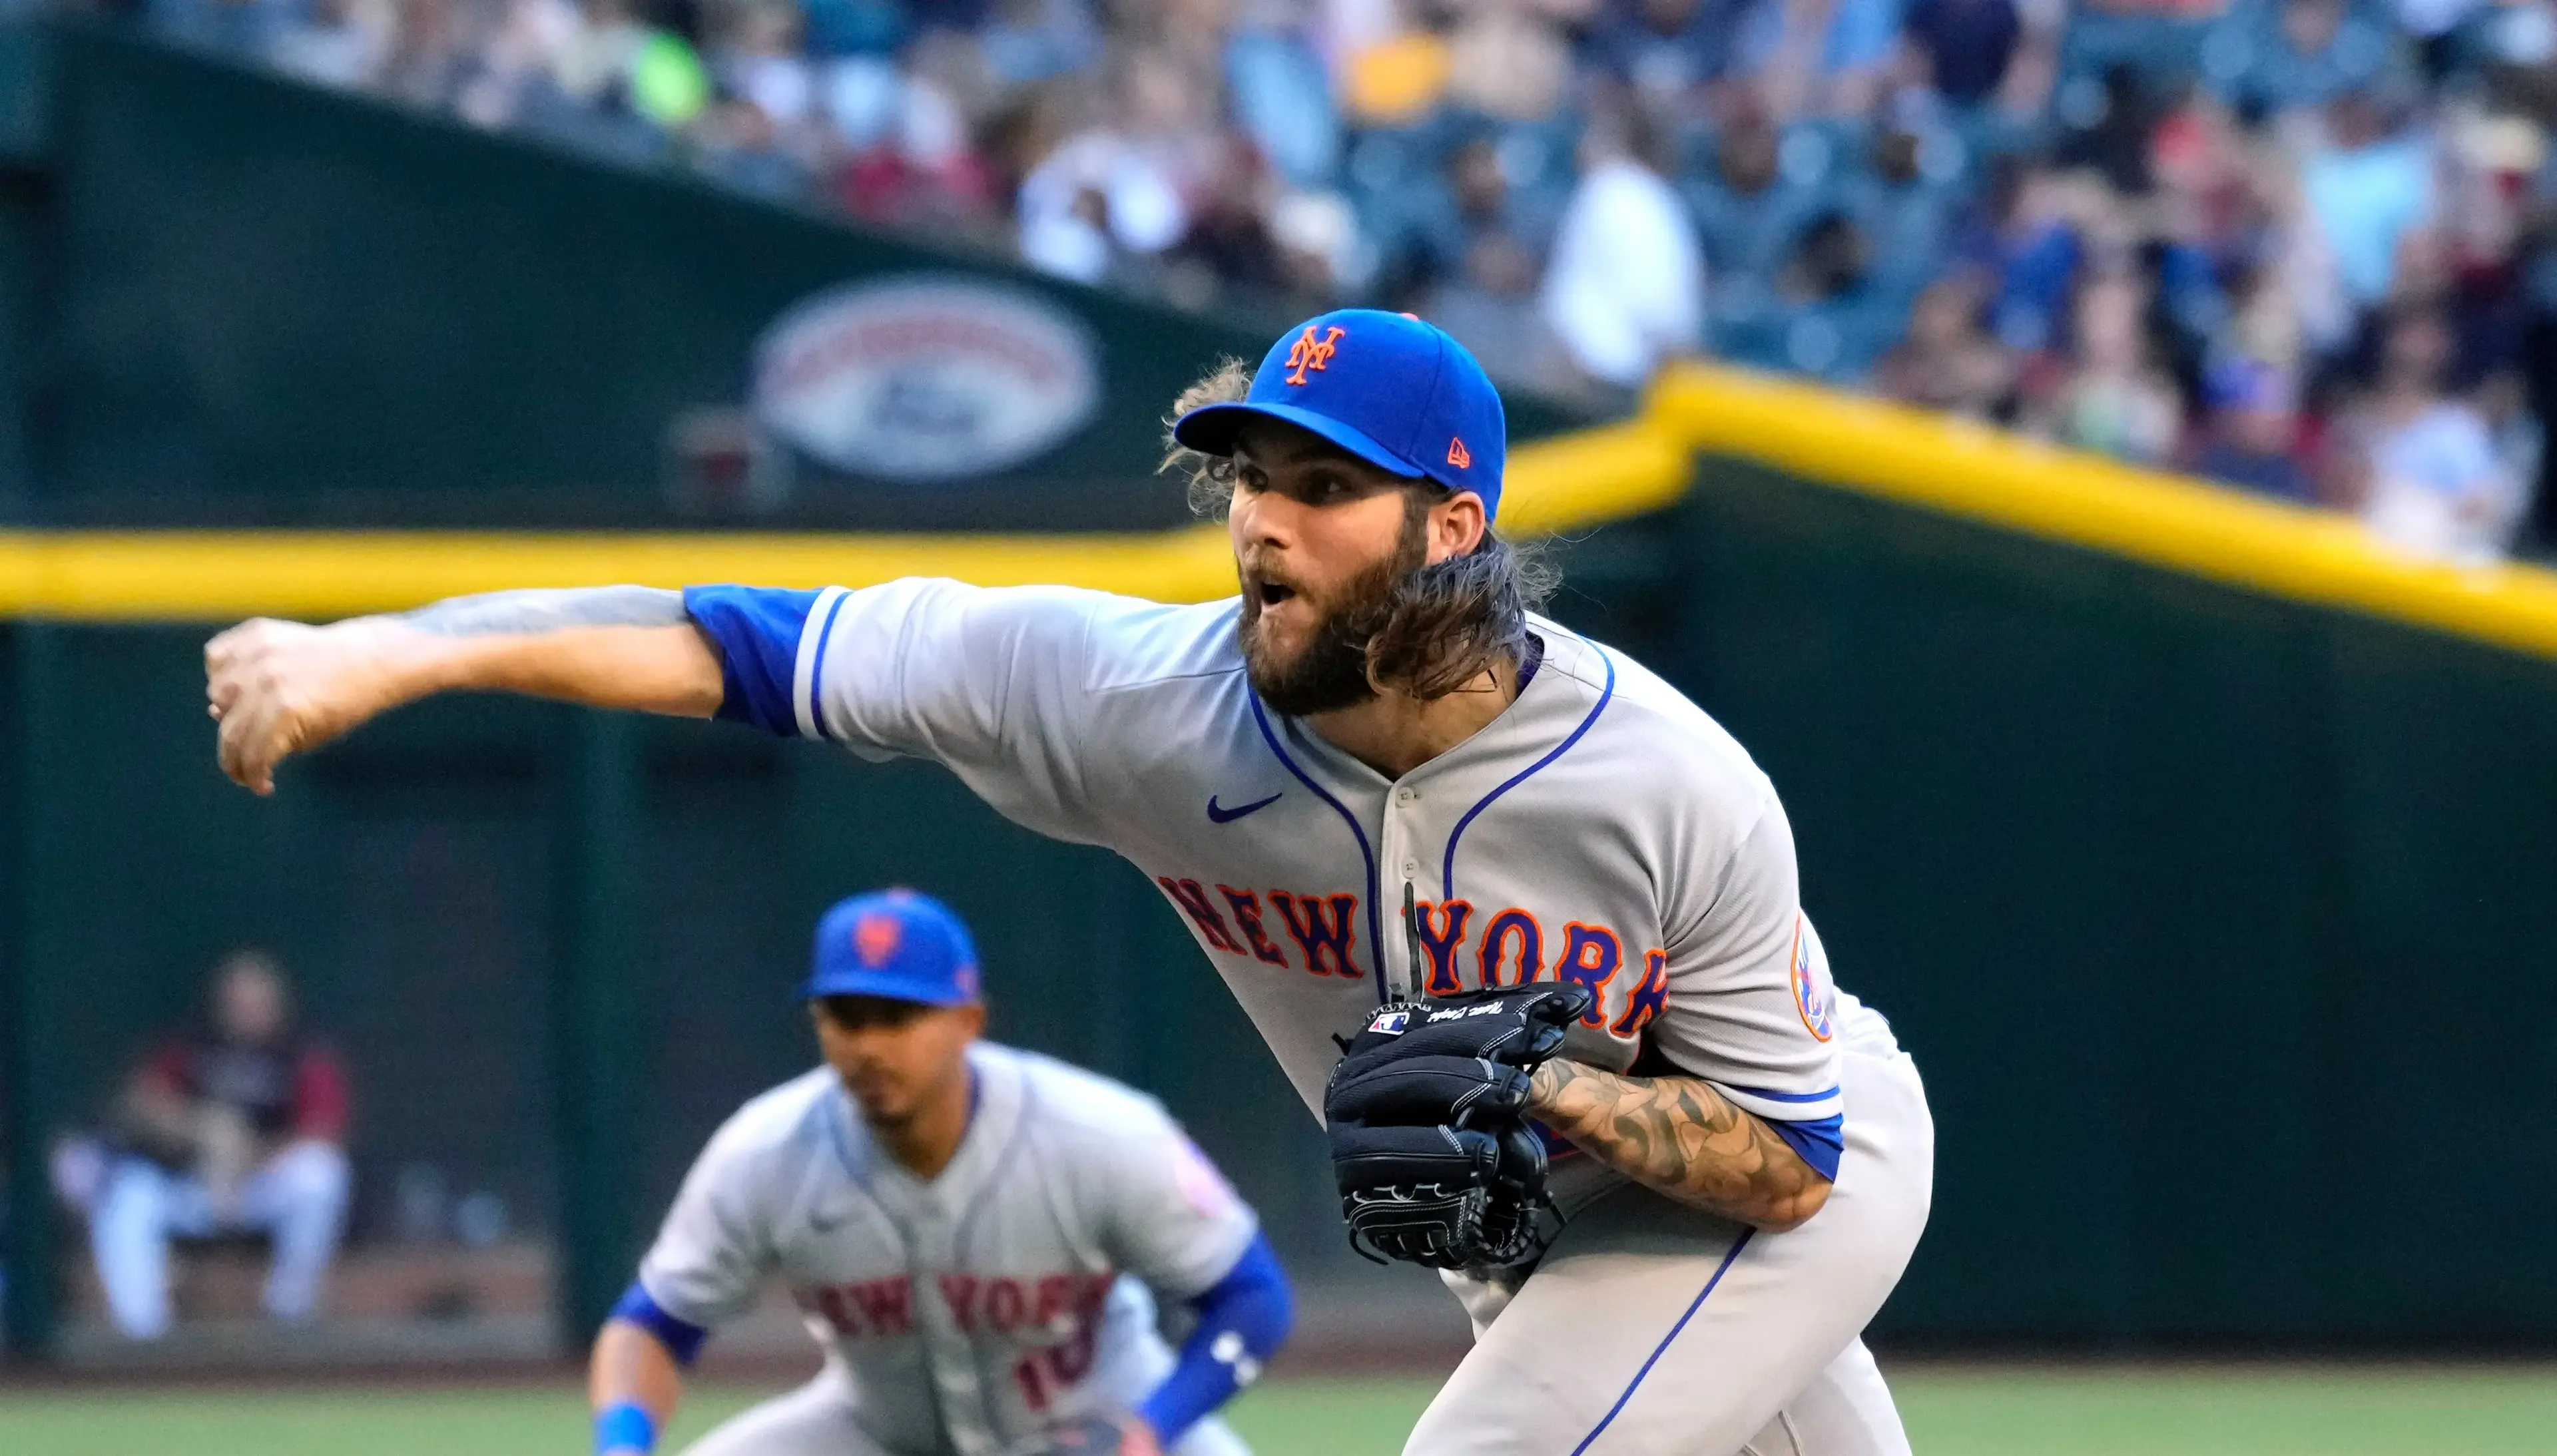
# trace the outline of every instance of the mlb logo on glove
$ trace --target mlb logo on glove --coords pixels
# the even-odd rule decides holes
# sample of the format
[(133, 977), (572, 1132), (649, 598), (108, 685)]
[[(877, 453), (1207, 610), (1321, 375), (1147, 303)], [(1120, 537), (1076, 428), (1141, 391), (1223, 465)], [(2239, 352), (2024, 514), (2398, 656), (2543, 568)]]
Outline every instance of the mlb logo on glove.
[(1327, 1086), (1325, 1111), (1336, 1174), (1354, 1250), (1443, 1268), (1471, 1269), (1512, 1265), (1541, 1252), (1537, 1213), (1545, 1206), (1546, 1156), (1524, 1113), (1532, 1070), (1554, 1054), (1593, 998), (1587, 986), (1565, 981), (1523, 993), (1478, 993), (1384, 1009), (1348, 1045)]

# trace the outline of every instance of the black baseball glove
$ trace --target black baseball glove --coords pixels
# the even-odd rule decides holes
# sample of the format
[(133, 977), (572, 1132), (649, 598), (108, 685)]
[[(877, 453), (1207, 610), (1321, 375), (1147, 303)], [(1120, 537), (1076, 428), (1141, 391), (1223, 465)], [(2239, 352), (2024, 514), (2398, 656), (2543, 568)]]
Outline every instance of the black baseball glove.
[(1326, 1090), (1326, 1124), (1352, 1246), (1367, 1256), (1469, 1270), (1513, 1264), (1539, 1252), (1538, 1213), (1545, 1205), (1546, 1153), (1523, 1114), (1532, 1070), (1558, 1051), (1567, 1030), (1591, 1005), (1591, 991), (1578, 983), (1557, 982), (1386, 1006), (1348, 1042)]

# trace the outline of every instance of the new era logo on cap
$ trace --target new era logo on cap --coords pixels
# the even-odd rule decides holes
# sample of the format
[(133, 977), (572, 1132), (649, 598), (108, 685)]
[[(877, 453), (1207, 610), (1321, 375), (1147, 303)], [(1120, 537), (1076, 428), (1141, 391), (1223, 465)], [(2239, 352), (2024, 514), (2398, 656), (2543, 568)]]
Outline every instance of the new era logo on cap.
[(1447, 463), (1460, 469), (1469, 468), (1472, 463), (1472, 458), (1460, 438), (1451, 438), (1446, 457)]

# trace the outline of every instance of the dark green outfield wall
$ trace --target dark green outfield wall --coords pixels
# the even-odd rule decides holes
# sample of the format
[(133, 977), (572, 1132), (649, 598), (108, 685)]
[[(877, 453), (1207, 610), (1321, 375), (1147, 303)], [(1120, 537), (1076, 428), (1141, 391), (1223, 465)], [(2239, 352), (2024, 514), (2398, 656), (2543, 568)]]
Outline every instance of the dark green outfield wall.
[(2532, 1230), (2557, 1190), (2557, 665), (2361, 617), (2308, 609), (1719, 463), (1681, 514), (1688, 583), (1674, 675), (1749, 745), (1784, 793), (1802, 848), (1805, 893), (1844, 984), (1884, 1008), (1928, 1074), (1943, 1136), (1936, 1221), (1888, 1321), (1894, 1332), (1951, 1339), (2547, 1342), (2557, 1338), (2557, 1253)]

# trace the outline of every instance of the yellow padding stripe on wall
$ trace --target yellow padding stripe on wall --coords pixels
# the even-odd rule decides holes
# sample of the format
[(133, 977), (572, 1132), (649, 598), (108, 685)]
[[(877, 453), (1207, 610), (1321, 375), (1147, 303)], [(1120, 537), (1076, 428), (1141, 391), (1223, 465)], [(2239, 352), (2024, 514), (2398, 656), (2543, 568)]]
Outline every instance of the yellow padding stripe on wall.
[[(1796, 382), (1710, 366), (1681, 366), (1664, 373), (1636, 421), (1519, 447), (1513, 454), (1502, 525), (1519, 536), (1577, 531), (1672, 504), (1687, 487), (1695, 452), (1754, 461), (1810, 480), (2174, 569), (2271, 595), (2403, 620), (2557, 658), (2557, 574), (2534, 567), (2458, 568), (2411, 559), (2379, 545), (2352, 521), (2043, 446), (2028, 440)], [(1162, 532), (1098, 535), (814, 535), (458, 532), (0, 532), (0, 615), (94, 621), (220, 620), (260, 613), (316, 618), (403, 608), (448, 596), (521, 586), (745, 581), (778, 586), (865, 585), (912, 574), (947, 575), (989, 586), (1052, 582), (1168, 600), (1204, 600), (1234, 590), (1223, 531), (1205, 525)]]
[(1700, 452), (1757, 462), (1799, 477), (2138, 560), (2271, 595), (2410, 621), (2541, 655), (2557, 657), (2557, 573), (2529, 566), (2457, 567), (2411, 558), (2382, 545), (2350, 518), (2244, 495), (2164, 472), (2140, 469), (1936, 415), (1736, 370), (1686, 365), (1665, 373), (1647, 401), (1646, 414), (1659, 428)]
[[(527, 586), (661, 585), (735, 581), (785, 587), (864, 586), (911, 575), (948, 576), (987, 586), (1041, 584), (1081, 586), (1162, 600), (1206, 600), (1236, 590), (1230, 549), (1222, 527), (1206, 525), (1151, 533), (1024, 535), (211, 531), (0, 533), (0, 614), (69, 620), (221, 620), (256, 614), (324, 618), (410, 607), (445, 596)], [(1502, 525), (1523, 536), (1578, 529), (1665, 506), (1682, 494), (1692, 461), (1683, 449), (1640, 421), (1520, 447), (1511, 457)]]
[(528, 586), (660, 585), (737, 581), (777, 586), (867, 585), (916, 574), (955, 576), (985, 585), (1077, 583), (1167, 599), (1204, 599), (1233, 591), (1233, 571), (1221, 532), (1196, 528), (1165, 533), (1051, 537), (405, 532), (219, 532), (72, 533), (0, 537), (0, 612), (65, 620), (222, 620), (260, 614), (319, 619), (411, 607), (440, 597)]

